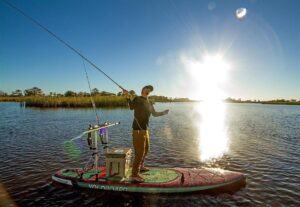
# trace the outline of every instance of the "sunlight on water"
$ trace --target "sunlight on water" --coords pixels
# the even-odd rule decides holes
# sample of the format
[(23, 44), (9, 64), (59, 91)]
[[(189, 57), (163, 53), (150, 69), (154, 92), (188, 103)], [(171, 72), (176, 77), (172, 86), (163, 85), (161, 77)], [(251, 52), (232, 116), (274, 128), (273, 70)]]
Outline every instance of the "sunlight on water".
[(197, 120), (197, 124), (199, 144), (198, 149), (199, 147), (199, 152), (200, 160), (203, 161), (211, 159), (220, 157), (226, 152), (228, 151), (228, 138), (225, 123), (226, 106), (223, 102), (219, 101), (205, 101), (199, 104), (198, 104), (195, 110), (198, 114), (199, 120)]

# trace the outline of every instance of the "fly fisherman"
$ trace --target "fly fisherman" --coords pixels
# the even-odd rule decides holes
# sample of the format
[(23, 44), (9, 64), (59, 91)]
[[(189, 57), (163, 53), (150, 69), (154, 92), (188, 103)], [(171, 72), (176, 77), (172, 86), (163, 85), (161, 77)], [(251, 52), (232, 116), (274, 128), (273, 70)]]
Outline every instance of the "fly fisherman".
[(143, 87), (141, 92), (141, 96), (137, 96), (132, 99), (130, 98), (127, 90), (123, 90), (123, 95), (127, 98), (130, 110), (134, 110), (134, 118), (132, 126), (133, 130), (132, 135), (133, 139), (134, 153), (135, 155), (132, 170), (132, 178), (133, 182), (144, 182), (143, 176), (142, 178), (139, 173), (143, 171), (149, 171), (149, 168), (145, 167), (144, 164), (145, 158), (149, 150), (149, 134), (148, 130), (149, 124), (149, 119), (151, 114), (155, 117), (162, 116), (168, 114), (169, 110), (166, 110), (162, 112), (156, 112), (154, 108), (152, 103), (148, 99), (149, 94), (153, 91), (153, 87), (150, 85), (148, 85)]

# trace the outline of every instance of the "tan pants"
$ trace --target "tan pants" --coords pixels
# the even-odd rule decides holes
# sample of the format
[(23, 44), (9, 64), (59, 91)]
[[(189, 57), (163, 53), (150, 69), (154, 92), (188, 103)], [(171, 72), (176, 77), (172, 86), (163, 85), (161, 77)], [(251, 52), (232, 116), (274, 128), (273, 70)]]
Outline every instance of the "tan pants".
[(142, 166), (144, 165), (144, 161), (147, 154), (149, 150), (149, 134), (148, 130), (133, 130), (132, 135), (133, 139), (134, 153), (135, 155), (132, 170), (132, 177), (134, 177), (138, 175)]

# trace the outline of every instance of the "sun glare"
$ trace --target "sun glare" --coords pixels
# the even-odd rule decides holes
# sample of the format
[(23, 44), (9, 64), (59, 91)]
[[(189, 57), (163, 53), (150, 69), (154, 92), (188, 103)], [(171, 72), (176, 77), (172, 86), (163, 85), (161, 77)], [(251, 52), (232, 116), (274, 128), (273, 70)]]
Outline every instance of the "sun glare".
[(199, 157), (201, 161), (209, 160), (220, 157), (228, 151), (228, 142), (229, 142), (225, 123), (226, 105), (221, 101), (227, 97), (224, 91), (224, 87), (228, 78), (229, 65), (223, 59), (221, 55), (206, 56), (201, 59), (189, 58), (185, 56), (183, 60), (189, 78), (187, 84), (191, 90), (188, 90), (190, 97), (195, 100), (201, 100), (194, 109), (194, 112), (198, 118), (196, 118), (195, 122), (198, 129), (198, 141)]
[(197, 120), (198, 136), (199, 136), (198, 140), (199, 156), (201, 161), (204, 161), (220, 157), (228, 151), (228, 145), (229, 140), (227, 135), (227, 131), (225, 123), (226, 107), (224, 103), (216, 101), (217, 102), (208, 102), (204, 101), (196, 105), (195, 111), (199, 116), (199, 120)]
[(229, 69), (229, 65), (224, 61), (220, 55), (213, 56), (206, 56), (201, 60), (197, 60), (190, 58), (184, 57), (184, 63), (186, 67), (188, 73), (191, 77), (192, 84), (193, 90), (190, 95), (190, 98), (197, 100), (214, 101), (224, 99), (226, 98), (226, 94), (224, 92), (221, 88), (224, 83), (226, 82), (227, 78), (227, 74)]

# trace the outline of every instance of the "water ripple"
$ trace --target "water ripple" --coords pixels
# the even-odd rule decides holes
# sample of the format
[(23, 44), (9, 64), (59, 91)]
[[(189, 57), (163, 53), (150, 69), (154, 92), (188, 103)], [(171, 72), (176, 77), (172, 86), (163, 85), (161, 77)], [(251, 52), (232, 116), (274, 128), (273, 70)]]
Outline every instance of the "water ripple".
[[(299, 189), (300, 177), (300, 106), (281, 106), (250, 104), (227, 104), (225, 118), (226, 134), (229, 142), (228, 149), (223, 155), (203, 161), (200, 155), (201, 125), (195, 124), (195, 120), (204, 121), (200, 114), (190, 112), (196, 107), (193, 103), (168, 104), (155, 104), (157, 112), (169, 107), (170, 113), (167, 117), (151, 118), (151, 139), (150, 152), (146, 161), (148, 165), (167, 167), (219, 167), (224, 169), (242, 172), (247, 176), (247, 186), (233, 194), (204, 195), (199, 193), (178, 195), (148, 195), (94, 191), (83, 189), (75, 189), (58, 185), (51, 181), (51, 175), (57, 170), (67, 166), (72, 167), (82, 166), (90, 156), (85, 140), (75, 143), (82, 155), (76, 160), (70, 158), (68, 152), (64, 150), (63, 142), (79, 134), (87, 127), (94, 115), (92, 110), (64, 109), (54, 110), (24, 109), (13, 103), (0, 103), (0, 168), (1, 172), (0, 181), (19, 206), (73, 206), (76, 202), (76, 206), (137, 206), (179, 206), (300, 206), (300, 193)], [(121, 125), (110, 130), (110, 144), (116, 147), (131, 146), (131, 123), (132, 115), (129, 110), (121, 109), (101, 110), (102, 118), (111, 121), (121, 121)]]

